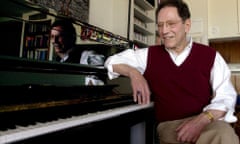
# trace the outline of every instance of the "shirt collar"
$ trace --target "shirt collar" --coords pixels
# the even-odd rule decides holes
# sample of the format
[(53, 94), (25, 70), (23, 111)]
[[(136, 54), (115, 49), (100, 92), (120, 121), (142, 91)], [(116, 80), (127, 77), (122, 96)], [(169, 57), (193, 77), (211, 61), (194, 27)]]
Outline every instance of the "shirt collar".
[(60, 60), (60, 62), (64, 62), (68, 59), (69, 55), (67, 54), (63, 55), (65, 56)]
[(176, 55), (167, 49), (166, 49), (174, 63), (179, 66), (180, 65), (181, 65), (190, 53), (190, 52), (192, 48), (193, 42), (191, 37), (187, 37), (188, 44), (184, 49), (179, 55)]

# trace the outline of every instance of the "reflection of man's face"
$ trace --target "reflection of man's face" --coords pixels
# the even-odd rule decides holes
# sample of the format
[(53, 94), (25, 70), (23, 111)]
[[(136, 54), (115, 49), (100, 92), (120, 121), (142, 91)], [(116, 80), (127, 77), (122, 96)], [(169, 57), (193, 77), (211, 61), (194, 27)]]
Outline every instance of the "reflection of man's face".
[(51, 43), (52, 43), (56, 53), (58, 54), (59, 53), (63, 53), (65, 52), (64, 47), (64, 38), (62, 34), (61, 35), (62, 29), (62, 28), (58, 26), (57, 27), (53, 27), (51, 31)]

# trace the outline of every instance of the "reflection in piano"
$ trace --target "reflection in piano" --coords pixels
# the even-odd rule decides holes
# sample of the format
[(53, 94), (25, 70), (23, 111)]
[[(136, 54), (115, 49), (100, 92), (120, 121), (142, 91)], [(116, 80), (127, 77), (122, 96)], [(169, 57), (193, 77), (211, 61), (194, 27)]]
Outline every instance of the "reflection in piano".
[[(139, 105), (134, 102), (131, 93), (122, 93), (116, 90), (119, 84), (108, 84), (100, 86), (87, 86), (70, 82), (74, 82), (89, 74), (96, 74), (106, 78), (106, 72), (104, 69), (75, 65), (29, 61), (4, 58), (0, 58), (0, 72), (1, 76), (0, 81), (0, 89), (1, 93), (0, 104), (0, 144), (10, 143), (25, 144), (58, 143), (83, 143), (82, 139), (87, 140), (87, 144), (103, 143), (107, 144), (113, 143), (105, 137), (110, 137), (114, 139), (118, 139), (115, 144), (129, 143), (130, 135), (130, 127), (147, 119), (151, 119), (152, 104), (146, 105)], [(48, 78), (52, 78), (46, 82), (53, 82), (44, 84)], [(25, 82), (34, 82), (29, 84)], [(121, 137), (119, 140), (119, 134)]]

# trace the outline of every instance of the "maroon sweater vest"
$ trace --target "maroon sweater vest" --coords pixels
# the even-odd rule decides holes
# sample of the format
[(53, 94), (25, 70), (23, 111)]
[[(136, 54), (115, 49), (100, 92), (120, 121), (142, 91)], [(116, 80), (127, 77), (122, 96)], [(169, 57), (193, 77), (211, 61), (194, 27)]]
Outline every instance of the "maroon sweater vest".
[(152, 97), (154, 101), (154, 105), (156, 117), (157, 122), (180, 119), (191, 116), (201, 113), (204, 106), (210, 103), (212, 92), (209, 80), (210, 80), (210, 72), (213, 65), (216, 53), (214, 49), (197, 43), (193, 43), (192, 49), (189, 55), (186, 59), (180, 66), (176, 66), (172, 60), (170, 56), (163, 46), (155, 46), (149, 47), (147, 66), (145, 71), (144, 76), (148, 82), (152, 93)]

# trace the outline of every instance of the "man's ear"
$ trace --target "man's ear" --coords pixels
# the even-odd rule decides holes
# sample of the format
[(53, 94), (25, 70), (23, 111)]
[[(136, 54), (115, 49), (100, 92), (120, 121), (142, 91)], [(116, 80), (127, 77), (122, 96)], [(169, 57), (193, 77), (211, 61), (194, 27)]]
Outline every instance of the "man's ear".
[(185, 23), (185, 32), (188, 33), (190, 32), (191, 26), (191, 20), (190, 19), (186, 19), (184, 25)]

